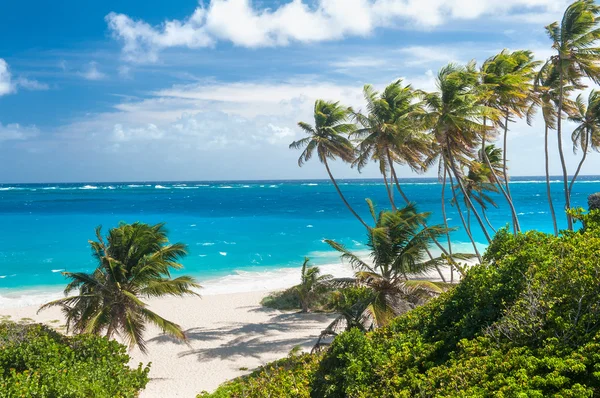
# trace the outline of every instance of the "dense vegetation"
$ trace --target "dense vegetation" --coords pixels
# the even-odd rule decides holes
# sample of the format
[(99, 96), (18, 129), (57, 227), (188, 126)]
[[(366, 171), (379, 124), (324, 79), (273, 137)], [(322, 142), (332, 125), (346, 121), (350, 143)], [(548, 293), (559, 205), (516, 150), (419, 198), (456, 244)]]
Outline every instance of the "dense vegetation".
[(503, 229), (495, 237), (484, 256), (485, 263), (472, 268), (454, 289), (392, 321), (390, 325), (365, 334), (354, 328), (338, 336), (325, 354), (295, 356), (270, 364), (248, 376), (225, 384), (209, 397), (392, 397), (437, 396), (460, 397), (486, 396), (525, 397), (582, 397), (600, 394), (600, 269), (597, 256), (600, 251), (600, 212), (594, 211), (591, 217), (570, 213), (584, 220), (585, 226), (580, 232), (566, 232), (559, 237), (534, 231), (514, 235)]
[(128, 366), (129, 358), (126, 352), (126, 347), (109, 339), (92, 335), (85, 335), (66, 337), (45, 326), (37, 324), (20, 324), (2, 320), (0, 324), (0, 397), (52, 398), (57, 397), (82, 398), (92, 397), (119, 398), (134, 397), (147, 385), (149, 366), (140, 365), (133, 370)]

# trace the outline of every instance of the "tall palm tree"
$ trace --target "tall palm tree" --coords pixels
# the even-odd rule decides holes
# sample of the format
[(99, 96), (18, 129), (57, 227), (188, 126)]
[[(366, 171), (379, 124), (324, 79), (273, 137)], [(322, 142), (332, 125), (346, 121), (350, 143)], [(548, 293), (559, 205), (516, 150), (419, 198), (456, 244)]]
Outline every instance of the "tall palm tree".
[[(557, 114), (557, 132), (558, 146), (563, 176), (563, 184), (565, 199), (565, 209), (570, 209), (570, 196), (568, 186), (568, 175), (562, 145), (562, 124), (564, 97), (564, 86), (571, 84), (579, 88), (583, 88), (582, 78), (587, 77), (596, 83), (600, 83), (600, 48), (595, 46), (597, 41), (600, 37), (597, 18), (600, 13), (600, 6), (596, 5), (594, 0), (578, 0), (571, 4), (566, 10), (560, 23), (555, 22), (547, 26), (546, 30), (553, 43), (552, 47), (556, 52), (547, 62), (545, 67), (552, 67), (558, 69), (559, 100)], [(573, 230), (573, 222), (571, 217), (567, 214), (568, 229)]]
[(325, 165), (328, 175), (341, 199), (352, 214), (369, 230), (369, 227), (350, 205), (341, 191), (331, 172), (328, 161), (339, 158), (346, 162), (352, 163), (355, 159), (355, 150), (351, 142), (346, 136), (356, 131), (356, 126), (348, 121), (350, 114), (349, 109), (340, 105), (339, 102), (333, 102), (317, 100), (314, 106), (314, 126), (304, 122), (299, 122), (298, 126), (309, 136), (293, 142), (288, 146), (292, 149), (304, 149), (297, 162), (300, 167), (316, 153), (319, 161)]
[[(494, 110), (481, 103), (478, 91), (475, 87), (478, 81), (478, 75), (473, 62), (465, 66), (450, 64), (440, 70), (437, 80), (438, 92), (427, 94), (425, 100), (428, 110), (424, 118), (426, 125), (430, 127), (437, 147), (440, 164), (440, 175), (449, 174), (451, 185), (456, 181), (465, 198), (468, 207), (474, 214), (487, 241), (491, 242), (491, 238), (481, 217), (467, 194), (463, 183), (464, 173), (463, 168), (473, 157), (481, 139), (480, 135), (484, 128), (482, 122), (484, 118), (495, 114)], [(455, 201), (462, 222), (477, 254), (477, 248), (472, 235), (468, 229), (458, 201)]]
[[(508, 126), (512, 117), (522, 118), (526, 113), (531, 101), (531, 94), (536, 67), (541, 63), (535, 61), (532, 52), (524, 50), (510, 52), (504, 49), (502, 52), (486, 60), (482, 65), (480, 72), (482, 86), (482, 98), (484, 105), (497, 110), (497, 120), (490, 120), (494, 125), (503, 128), (503, 141), (504, 145), (503, 168), (502, 172), (504, 186), (500, 184), (499, 188), (510, 207), (514, 231), (520, 231), (518, 217), (511, 195), (507, 170), (507, 146)], [(487, 118), (484, 118), (484, 126), (481, 143), (481, 149), (485, 148), (488, 131), (487, 126)], [(488, 162), (485, 157), (486, 153), (483, 150), (484, 162)], [(495, 181), (500, 182), (496, 175)], [(489, 169), (495, 173), (494, 169)]]
[[(394, 210), (396, 206), (393, 198), (392, 177), (396, 182), (397, 188), (405, 201), (409, 201), (400, 187), (394, 167), (395, 163), (407, 165), (414, 171), (421, 172), (426, 167), (425, 160), (429, 146), (428, 137), (418, 129), (418, 125), (415, 116), (422, 113), (422, 103), (418, 98), (419, 94), (409, 85), (404, 86), (401, 80), (397, 80), (386, 87), (382, 93), (378, 93), (371, 85), (365, 85), (363, 91), (368, 114), (354, 113), (362, 128), (357, 129), (353, 135), (359, 139), (358, 149), (358, 155), (354, 163), (360, 171), (371, 160), (376, 161), (383, 176), (390, 201)], [(390, 181), (388, 185), (388, 176)]]
[(347, 262), (355, 269), (355, 278), (345, 278), (340, 282), (369, 287), (374, 293), (367, 302), (362, 303), (362, 319), (368, 322), (365, 329), (384, 326), (394, 317), (406, 311), (425, 298), (443, 292), (447, 285), (443, 283), (411, 279), (415, 276), (422, 276), (433, 270), (438, 266), (461, 259), (469, 259), (470, 255), (456, 254), (451, 258), (444, 256), (426, 260), (426, 250), (432, 243), (432, 238), (446, 234), (446, 230), (441, 224), (423, 227), (430, 213), (419, 213), (413, 203), (394, 211), (382, 211), (377, 214), (372, 203), (368, 201), (375, 225), (368, 233), (367, 239), (370, 261), (366, 261), (339, 243), (332, 240), (325, 240), (331, 247), (341, 253), (341, 260)]
[[(546, 191), (555, 236), (558, 236), (558, 225), (551, 193), (551, 188), (549, 166), (549, 130), (556, 130), (558, 115), (557, 111), (560, 97), (559, 77), (558, 70), (547, 65), (540, 70), (535, 80), (532, 105), (528, 112), (527, 118), (531, 120), (539, 106), (541, 110), (544, 123), (544, 142)], [(576, 88), (572, 85), (562, 86), (563, 96), (563, 109), (566, 114), (575, 114), (575, 103), (569, 99), (570, 94)]]
[[(104, 334), (109, 338), (117, 334), (132, 348), (137, 345), (142, 352), (146, 352), (146, 342), (143, 335), (148, 322), (157, 326), (164, 332), (180, 339), (185, 339), (185, 335), (178, 325), (163, 318), (149, 309), (147, 305), (142, 299), (152, 297), (198, 295), (191, 289), (200, 287), (193, 278), (187, 276), (171, 277), (171, 271), (184, 268), (178, 261), (187, 254), (185, 245), (179, 243), (169, 244), (164, 224), (151, 225), (139, 223), (121, 225), (110, 230), (105, 240), (102, 236), (100, 226), (96, 230), (97, 241), (89, 241), (98, 264), (93, 273), (73, 272), (63, 272), (71, 281), (65, 289), (65, 297), (43, 305), (40, 310), (55, 306), (61, 307), (66, 319), (68, 329), (76, 333)], [(77, 295), (68, 296), (77, 290)]]
[(596, 151), (600, 151), (600, 91), (592, 90), (590, 93), (586, 104), (581, 94), (577, 96), (575, 103), (576, 112), (569, 117), (570, 120), (578, 124), (572, 134), (573, 150), (575, 154), (579, 147), (582, 151), (582, 156), (575, 173), (572, 178), (569, 187), (569, 195), (571, 195), (573, 186), (587, 157), (589, 150), (592, 149)]
[(306, 313), (310, 311), (310, 306), (313, 301), (318, 289), (327, 285), (327, 284), (333, 277), (328, 274), (322, 275), (319, 267), (309, 267), (308, 265), (310, 260), (307, 256), (304, 260), (301, 270), (301, 281), (300, 285), (296, 286), (296, 291), (300, 300), (302, 309), (301, 312)]

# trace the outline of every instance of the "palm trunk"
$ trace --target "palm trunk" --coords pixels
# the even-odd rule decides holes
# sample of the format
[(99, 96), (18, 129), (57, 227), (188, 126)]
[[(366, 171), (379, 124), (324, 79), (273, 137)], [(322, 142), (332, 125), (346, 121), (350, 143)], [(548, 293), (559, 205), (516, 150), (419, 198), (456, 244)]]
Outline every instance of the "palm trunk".
[[(492, 166), (490, 161), (485, 151), (485, 147), (482, 147), (482, 157), (490, 170), (494, 179), (494, 181), (499, 187), (501, 192), (505, 198), (508, 204), (510, 209), (513, 222), (513, 230), (515, 234), (521, 230), (520, 225), (515, 207), (511, 196), (507, 192)], [(503, 162), (503, 169), (505, 182), (507, 177), (506, 165), (506, 161), (504, 157)], [(505, 157), (506, 151), (506, 131), (505, 136), (503, 152), (503, 156)], [(484, 119), (484, 128), (486, 125), (486, 119)], [(496, 231), (492, 226), (492, 230)]]
[(462, 212), (458, 199), (456, 195), (452, 174), (447, 170), (447, 166), (445, 164), (445, 172), (447, 172), (450, 180), (451, 186), (451, 190), (453, 195), (454, 201), (456, 204), (458, 213), (461, 219), (463, 225), (472, 244), (475, 252), (478, 258), (480, 263), (482, 262), (482, 258), (477, 248), (475, 240), (474, 240), (470, 231), (467, 227), (467, 225)]
[(509, 180), (507, 169), (507, 142), (508, 130), (509, 116), (509, 112), (507, 109), (506, 113), (504, 126), (503, 147), (503, 172), (505, 188), (505, 192), (503, 192), (510, 206), (513, 219), (513, 229), (515, 234), (521, 231), (517, 213), (514, 204), (512, 196), (510, 189)]
[(585, 131), (585, 142), (583, 150), (583, 154), (582, 158), (570, 183), (569, 188), (569, 197), (570, 197), (572, 193), (572, 189), (575, 182), (586, 159), (588, 150), (589, 142), (589, 137), (587, 133), (587, 131)]
[[(560, 158), (563, 175), (563, 186), (565, 198), (565, 210), (570, 210), (570, 196), (568, 186), (568, 175), (563, 151), (562, 142), (562, 112), (564, 95), (563, 90), (563, 74), (562, 65), (560, 65), (559, 80), (560, 89), (559, 94), (558, 119), (557, 122), (557, 131), (558, 147)], [(569, 230), (573, 230), (573, 223), (571, 218), (567, 213), (567, 221)]]
[(493, 226), (487, 216), (487, 213), (484, 208), (482, 204), (481, 206), (482, 214), (485, 220), (488, 225), (492, 230), (495, 234), (497, 231)]
[(467, 205), (473, 212), (489, 244), (491, 242), (491, 238), (480, 216), (474, 207), (472, 202), (470, 198), (465, 189), (459, 174), (454, 163), (452, 156), (448, 153), (448, 158), (449, 158), (452, 171), (454, 175), (457, 180), (458, 185), (465, 198)]
[(554, 232), (555, 236), (558, 236), (558, 230), (556, 216), (553, 203), (551, 194), (551, 190), (549, 170), (549, 158), (548, 141), (548, 137), (549, 129), (547, 124), (545, 124), (545, 169), (546, 183), (547, 197), (549, 205), (551, 215), (553, 223)]
[(334, 186), (340, 197), (344, 203), (350, 211), (363, 225), (368, 230), (372, 229), (364, 222), (364, 221), (354, 210), (347, 201), (340, 189), (330, 170), (327, 160), (328, 159), (324, 159), (324, 163), (328, 174)]
[(383, 170), (382, 173), (386, 189), (389, 200), (392, 207), (392, 210), (396, 212), (397, 208), (394, 202), (394, 200), (392, 190), (388, 181), (385, 170)]
[(110, 323), (107, 329), (107, 331), (105, 337), (109, 339), (111, 339), (114, 332), (114, 329), (112, 323)]
[[(448, 249), (451, 257), (452, 255), (452, 248), (449, 228), (446, 214), (445, 205), (445, 195), (446, 181), (447, 171), (445, 167), (444, 170), (442, 185), (441, 200), (441, 204), (442, 216), (444, 220), (444, 225), (446, 229), (446, 233), (448, 245)], [(451, 282), (453, 282), (453, 267), (451, 267)]]

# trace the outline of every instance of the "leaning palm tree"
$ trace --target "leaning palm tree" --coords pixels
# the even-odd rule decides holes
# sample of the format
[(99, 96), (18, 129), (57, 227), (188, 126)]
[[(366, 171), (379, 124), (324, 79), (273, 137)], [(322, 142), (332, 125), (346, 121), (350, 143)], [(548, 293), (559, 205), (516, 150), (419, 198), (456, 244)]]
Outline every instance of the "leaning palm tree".
[[(472, 202), (478, 204), (481, 210), (482, 215), (492, 231), (497, 232), (489, 220), (486, 213), (489, 206), (498, 207), (496, 203), (488, 193), (498, 193), (499, 191), (494, 181), (494, 177), (490, 172), (490, 168), (484, 164), (482, 160), (475, 160), (470, 163), (468, 172), (463, 179), (463, 183), (465, 188), (466, 194), (470, 197)], [(485, 153), (493, 157), (497, 156), (500, 149), (493, 148), (493, 145), (488, 145), (486, 149)], [(471, 212), (466, 203), (466, 197), (464, 197), (465, 205), (467, 208), (467, 228), (471, 229), (471, 221), (470, 216)], [(461, 192), (457, 192), (454, 196), (456, 199), (451, 202), (454, 203), (458, 198)], [(487, 149), (491, 147), (493, 149)]]
[[(557, 133), (558, 147), (562, 170), (566, 210), (570, 209), (570, 196), (568, 186), (568, 174), (562, 146), (562, 120), (564, 109), (564, 86), (572, 85), (578, 88), (583, 88), (582, 78), (587, 77), (596, 83), (600, 83), (600, 47), (595, 46), (600, 37), (600, 31), (597, 18), (600, 13), (600, 6), (596, 5), (594, 0), (578, 0), (571, 4), (566, 10), (560, 23), (555, 22), (547, 26), (546, 30), (553, 43), (552, 47), (556, 52), (547, 62), (543, 68), (553, 67), (558, 70), (559, 99), (557, 113)], [(571, 217), (567, 214), (568, 229), (573, 230), (573, 222)]]
[[(480, 100), (480, 93), (477, 88), (478, 75), (473, 62), (465, 66), (450, 64), (440, 70), (437, 80), (438, 92), (425, 95), (425, 101), (428, 111), (424, 118), (425, 123), (431, 130), (438, 152), (440, 176), (444, 182), (447, 175), (452, 185), (456, 181), (466, 200), (467, 206), (474, 214), (487, 241), (491, 242), (491, 238), (482, 219), (465, 190), (463, 183), (464, 173), (463, 169), (475, 155), (475, 150), (479, 145), (481, 132), (485, 130), (482, 122), (485, 117), (490, 117), (496, 113), (493, 109), (482, 104)], [(467, 227), (459, 202), (455, 201), (459, 215), (476, 253), (478, 253), (475, 241), (470, 231)]]
[(369, 227), (347, 201), (331, 172), (328, 161), (339, 158), (343, 161), (351, 163), (355, 160), (355, 151), (353, 145), (346, 136), (354, 132), (356, 128), (354, 124), (348, 122), (350, 115), (349, 109), (340, 105), (339, 102), (332, 102), (317, 100), (314, 106), (314, 126), (304, 122), (299, 122), (298, 126), (310, 136), (293, 142), (288, 146), (292, 149), (304, 149), (297, 162), (300, 167), (306, 162), (311, 159), (315, 152), (320, 162), (324, 164), (329, 177), (341, 199), (352, 214), (368, 229)]
[(590, 92), (586, 105), (581, 93), (576, 99), (575, 104), (576, 112), (568, 118), (578, 124), (572, 134), (573, 148), (575, 154), (579, 147), (582, 151), (582, 156), (575, 173), (572, 178), (569, 187), (569, 195), (571, 195), (573, 186), (587, 157), (589, 150), (592, 149), (596, 151), (600, 151), (600, 91), (594, 90)]
[(409, 85), (404, 86), (401, 80), (397, 80), (386, 87), (382, 93), (375, 91), (371, 85), (365, 85), (363, 91), (368, 114), (355, 113), (355, 117), (361, 126), (352, 135), (359, 140), (357, 149), (358, 155), (354, 163), (360, 172), (365, 165), (371, 160), (377, 162), (385, 183), (392, 210), (396, 207), (393, 197), (392, 178), (396, 181), (397, 189), (407, 203), (408, 199), (400, 187), (395, 170), (394, 164), (408, 165), (413, 171), (422, 172), (426, 167), (426, 156), (429, 149), (429, 139), (423, 132), (419, 131), (416, 116), (422, 113), (422, 103), (418, 97), (418, 93)]
[[(520, 231), (520, 226), (510, 190), (507, 168), (507, 147), (508, 125), (513, 117), (522, 118), (526, 113), (531, 101), (532, 84), (538, 62), (533, 60), (533, 54), (529, 51), (523, 50), (511, 52), (504, 50), (498, 54), (486, 60), (482, 65), (480, 72), (480, 76), (482, 88), (482, 102), (487, 106), (497, 111), (496, 118), (491, 120), (492, 125), (503, 129), (503, 183), (498, 185), (501, 192), (509, 205), (513, 222), (514, 232)], [(487, 132), (487, 118), (483, 119), (484, 128), (482, 133), (481, 148), (485, 148), (487, 136), (494, 131)], [(483, 154), (483, 161), (487, 163), (485, 150)], [(499, 183), (500, 179), (495, 176), (494, 180)], [(495, 173), (494, 169), (490, 167), (491, 171)]]
[(301, 284), (295, 287), (302, 308), (301, 312), (305, 313), (309, 312), (312, 303), (319, 288), (326, 287), (328, 283), (333, 277), (328, 274), (322, 275), (320, 269), (317, 267), (309, 267), (308, 265), (310, 260), (306, 257), (302, 266), (301, 273)]
[[(97, 241), (89, 241), (98, 264), (93, 273), (75, 272), (66, 272), (62, 273), (71, 281), (65, 289), (65, 297), (43, 305), (40, 310), (57, 306), (61, 308), (66, 318), (68, 330), (77, 333), (103, 334), (109, 338), (118, 335), (132, 348), (137, 345), (142, 352), (146, 352), (146, 343), (144, 333), (147, 322), (156, 325), (164, 332), (180, 339), (186, 338), (179, 325), (165, 319), (149, 309), (143, 298), (171, 296), (198, 295), (193, 289), (200, 287), (193, 278), (187, 276), (171, 277), (171, 270), (177, 270), (183, 267), (178, 261), (186, 255), (186, 246), (180, 243), (169, 244), (164, 224), (149, 225), (137, 222), (133, 224), (123, 224), (110, 230), (105, 240), (102, 236), (100, 226), (96, 230)], [(78, 294), (69, 296), (73, 291)]]

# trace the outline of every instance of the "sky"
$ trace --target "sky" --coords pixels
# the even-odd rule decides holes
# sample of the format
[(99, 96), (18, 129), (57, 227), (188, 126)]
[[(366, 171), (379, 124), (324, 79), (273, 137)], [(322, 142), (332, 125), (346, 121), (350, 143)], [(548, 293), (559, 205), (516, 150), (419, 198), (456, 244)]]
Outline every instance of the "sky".
[[(363, 106), (362, 87), (368, 83), (380, 89), (400, 77), (420, 90), (435, 91), (435, 76), (440, 67), (450, 62), (482, 61), (503, 49), (531, 49), (541, 61), (552, 54), (543, 26), (559, 19), (568, 2), (563, 0), (209, 0), (111, 0), (84, 2), (77, 0), (46, 1), (36, 0), (30, 2), (0, 1), (0, 176), (0, 182), (46, 182), (297, 179), (327, 178), (323, 167), (315, 161), (298, 168), (298, 153), (287, 148), (290, 142), (303, 136), (296, 122), (313, 122), (311, 113), (315, 99), (335, 100), (359, 109)], [(543, 124), (538, 117), (531, 127), (521, 120), (510, 125), (507, 150), (511, 175), (543, 175)], [(367, 167), (361, 174), (344, 164), (334, 164), (333, 171), (338, 178), (378, 177), (377, 167)], [(593, 153), (581, 173), (598, 175), (600, 155)], [(574, 155), (569, 142), (564, 141), (570, 173), (574, 171), (580, 155)], [(560, 174), (557, 150), (553, 144), (551, 173)], [(413, 177), (408, 170), (401, 169), (402, 177)], [(573, 126), (566, 124), (567, 139)], [(435, 169), (423, 176), (435, 177)]]

